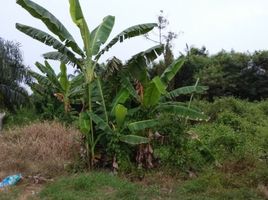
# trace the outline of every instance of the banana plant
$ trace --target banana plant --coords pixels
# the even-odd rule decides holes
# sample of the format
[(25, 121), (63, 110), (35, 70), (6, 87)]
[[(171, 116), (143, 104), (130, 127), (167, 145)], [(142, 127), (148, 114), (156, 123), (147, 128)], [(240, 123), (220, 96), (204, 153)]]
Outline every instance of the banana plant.
[[(56, 37), (46, 32), (30, 26), (17, 23), (16, 28), (27, 35), (55, 49), (56, 51), (45, 53), (43, 56), (47, 59), (59, 60), (65, 63), (70, 63), (80, 69), (84, 76), (84, 82), (86, 86), (86, 96), (88, 112), (93, 112), (92, 105), (94, 103), (92, 99), (92, 84), (97, 77), (95, 70), (101, 56), (118, 42), (123, 42), (124, 40), (148, 33), (150, 31), (155, 27), (157, 27), (157, 23), (149, 23), (136, 25), (126, 29), (117, 35), (103, 47), (102, 46), (107, 42), (114, 25), (115, 17), (110, 15), (104, 18), (101, 24), (91, 31), (90, 30), (84, 17), (79, 0), (69, 0), (71, 18), (75, 25), (79, 28), (83, 43), (83, 48), (80, 48), (72, 36), (61, 22), (56, 17), (43, 7), (30, 0), (17, 0), (16, 2), (32, 15), (34, 17), (42, 21), (46, 26)], [(89, 158), (89, 166), (93, 168), (94, 154), (94, 148), (90, 145), (90, 141), (95, 141), (95, 137), (92, 118), (91, 116), (88, 122), (90, 127), (86, 136), (86, 141)], [(105, 107), (105, 103), (103, 101), (101, 106)]]
[(30, 84), (31, 88), (35, 91), (38, 90), (38, 87), (45, 88), (50, 88), (50, 90), (57, 99), (61, 102), (63, 102), (64, 106), (65, 113), (68, 113), (71, 109), (71, 103), (75, 103), (78, 99), (81, 99), (81, 95), (82, 97), (84, 91), (83, 86), (83, 79), (82, 74), (79, 75), (70, 80), (69, 79), (68, 77), (66, 65), (63, 63), (61, 63), (60, 68), (60, 73), (57, 75), (51, 66), (46, 60), (44, 65), (38, 62), (35, 63), (36, 67), (45, 75), (42, 75), (36, 72), (32, 71), (28, 72), (33, 78), (37, 80), (38, 84)]
[[(169, 66), (166, 69), (161, 76), (150, 77), (148, 71), (148, 65), (163, 52), (161, 45), (149, 49), (134, 56), (128, 61), (126, 67), (129, 73), (130, 77), (122, 76), (122, 87), (120, 91), (117, 95), (112, 104), (112, 114), (118, 104), (123, 104), (130, 98), (134, 99), (138, 103), (138, 107), (133, 109), (137, 112), (143, 113), (140, 121), (136, 121), (128, 124), (128, 129), (134, 134), (140, 133), (145, 130), (143, 137), (147, 135), (148, 139), (151, 137), (151, 129), (159, 125), (160, 122), (158, 118), (159, 113), (169, 113), (186, 119), (200, 121), (209, 119), (202, 112), (197, 109), (191, 107), (184, 103), (173, 101), (177, 96), (181, 95), (197, 93), (203, 93), (208, 87), (195, 85), (178, 88), (172, 91), (167, 91), (168, 85), (169, 83), (179, 71), (183, 65), (184, 61), (183, 59), (176, 60)], [(138, 151), (137, 160), (140, 165), (142, 161), (146, 162), (146, 167), (150, 168), (153, 167), (152, 160), (153, 149), (149, 142), (148, 144), (141, 144)], [(136, 89), (130, 83), (130, 79), (136, 80)], [(145, 151), (147, 155), (143, 155)]]

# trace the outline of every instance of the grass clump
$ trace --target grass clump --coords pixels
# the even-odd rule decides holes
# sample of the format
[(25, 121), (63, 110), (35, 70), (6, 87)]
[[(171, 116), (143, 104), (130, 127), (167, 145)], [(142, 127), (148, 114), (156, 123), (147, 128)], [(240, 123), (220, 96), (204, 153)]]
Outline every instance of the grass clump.
[(199, 177), (185, 182), (176, 189), (175, 196), (179, 199), (193, 200), (197, 199), (212, 200), (212, 199), (221, 200), (231, 199), (236, 200), (242, 200), (246, 199), (253, 200), (260, 200), (265, 198), (259, 192), (256, 188), (250, 187), (247, 183), (245, 177), (222, 172), (213, 170), (203, 174)]
[(102, 172), (93, 172), (89, 174), (82, 174), (65, 178), (61, 178), (54, 183), (47, 186), (40, 194), (41, 199), (58, 200), (62, 199), (67, 200), (86, 200), (108, 199), (112, 200), (121, 199), (129, 200), (144, 199), (150, 199), (156, 195), (152, 193), (150, 188), (143, 188), (138, 185), (119, 178), (110, 174)]

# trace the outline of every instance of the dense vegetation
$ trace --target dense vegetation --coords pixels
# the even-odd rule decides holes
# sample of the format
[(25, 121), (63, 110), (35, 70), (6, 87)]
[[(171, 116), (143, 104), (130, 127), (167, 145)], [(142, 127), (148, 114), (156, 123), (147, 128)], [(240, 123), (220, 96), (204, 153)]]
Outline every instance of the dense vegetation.
[[(3, 149), (0, 161), (9, 155), (5, 162), (0, 162), (0, 168), (6, 173), (18, 170), (30, 176), (37, 173), (48, 178), (55, 177), (55, 172), (59, 175), (65, 175), (72, 172), (79, 173), (91, 170), (91, 174), (82, 174), (60, 179), (46, 187), (40, 194), (40, 198), (49, 199), (86, 199), (90, 193), (92, 199), (101, 198), (152, 199), (157, 198), (182, 199), (260, 199), (267, 193), (268, 133), (268, 87), (268, 51), (260, 51), (252, 53), (222, 52), (210, 56), (205, 47), (200, 49), (192, 47), (187, 49), (186, 54), (175, 58), (172, 52), (172, 41), (177, 37), (177, 33), (169, 32), (163, 36), (163, 29), (169, 24), (161, 14), (158, 18), (158, 23), (151, 23), (136, 25), (126, 29), (107, 42), (114, 25), (115, 16), (108, 16), (94, 29), (90, 30), (85, 20), (78, 0), (69, 0), (71, 18), (80, 31), (84, 48), (79, 47), (75, 40), (60, 21), (46, 9), (29, 0), (17, 0), (17, 4), (21, 6), (35, 18), (42, 21), (51, 33), (48, 33), (30, 26), (17, 23), (16, 28), (27, 35), (55, 49), (55, 51), (42, 54), (46, 61), (34, 63), (40, 72), (27, 69), (23, 64), (22, 57), (18, 45), (0, 39), (0, 68), (9, 76), (0, 77), (0, 110), (10, 110), (5, 120), (5, 131), (0, 143)], [(157, 45), (133, 56), (130, 60), (123, 62), (114, 57), (106, 63), (99, 63), (100, 57), (117, 43), (133, 37), (143, 36), (151, 40), (149, 32), (158, 27), (160, 41), (155, 41)], [(60, 73), (56, 75), (54, 67), (50, 65), (49, 60), (59, 60)], [(119, 174), (124, 180), (103, 173), (93, 172), (94, 169)], [(33, 92), (29, 97), (20, 83), (27, 83)], [(67, 73), (67, 67), (75, 67), (77, 71), (73, 74)], [(161, 188), (162, 177), (167, 177), (168, 184)], [(0, 198), (12, 198), (8, 195), (17, 195), (15, 190), (12, 194), (1, 194)], [(149, 186), (139, 191), (139, 184)]]

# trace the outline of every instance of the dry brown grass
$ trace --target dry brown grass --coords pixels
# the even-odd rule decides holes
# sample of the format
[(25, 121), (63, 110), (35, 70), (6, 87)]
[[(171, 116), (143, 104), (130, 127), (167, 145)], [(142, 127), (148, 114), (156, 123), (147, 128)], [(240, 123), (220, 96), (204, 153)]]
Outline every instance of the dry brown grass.
[(0, 137), (0, 178), (11, 173), (21, 173), (25, 176), (38, 174), (47, 177), (51, 177), (62, 174), (66, 165), (76, 161), (80, 146), (78, 138), (80, 133), (76, 130), (71, 128), (66, 128), (58, 122), (39, 122), (24, 127), (4, 132)]

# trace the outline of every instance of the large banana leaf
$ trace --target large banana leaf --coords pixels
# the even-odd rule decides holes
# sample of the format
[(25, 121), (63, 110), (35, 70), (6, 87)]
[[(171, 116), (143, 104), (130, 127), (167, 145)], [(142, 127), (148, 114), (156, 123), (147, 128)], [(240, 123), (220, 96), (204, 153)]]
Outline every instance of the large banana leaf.
[(38, 69), (44, 74), (47, 74), (47, 70), (46, 66), (38, 62), (35, 63), (35, 64)]
[(54, 70), (48, 62), (48, 61), (45, 60), (44, 63), (45, 63), (46, 73), (52, 76), (57, 78), (57, 76)]
[[(83, 86), (79, 86), (75, 87), (71, 87), (69, 93), (69, 98), (75, 99), (76, 98), (81, 97), (85, 94), (85, 90)], [(81, 99), (80, 102), (81, 104)]]
[(125, 120), (128, 110), (126, 107), (120, 104), (118, 104), (115, 108), (115, 115), (117, 126), (120, 128), (123, 124)]
[(129, 93), (129, 94), (137, 100), (138, 100), (138, 96), (136, 91), (129, 79), (129, 77), (125, 74), (121, 74), (120, 78), (120, 82), (123, 88), (125, 88)]
[(74, 54), (59, 41), (52, 36), (47, 33), (35, 28), (28, 26), (22, 24), (16, 23), (16, 28), (27, 35), (49, 46), (51, 46), (55, 49), (59, 51), (61, 53), (67, 56), (72, 62), (77, 63), (78, 61)]
[(42, 73), (46, 74), (46, 75), (48, 79), (58, 91), (59, 89), (59, 92), (63, 92), (64, 91), (53, 69), (46, 60), (45, 62), (45, 65), (40, 64), (42, 63), (36, 62), (35, 64), (40, 70), (41, 72), (42, 70)]
[(145, 107), (148, 107), (156, 105), (159, 101), (161, 96), (161, 94), (165, 94), (166, 92), (166, 85), (163, 84), (161, 80), (158, 76), (156, 76), (145, 89), (144, 95), (143, 104)]
[[(178, 106), (189, 107), (189, 102), (184, 102), (172, 101), (168, 101), (163, 103), (162, 101), (160, 105), (162, 106), (163, 105), (174, 105)], [(193, 105), (190, 106), (191, 109), (196, 111), (202, 113), (202, 110), (199, 108)]]
[(60, 21), (52, 14), (47, 10), (41, 6), (30, 0), (17, 0), (17, 4), (21, 5), (21, 6), (26, 10), (34, 17), (41, 20), (46, 25), (49, 30), (59, 37), (62, 42), (65, 42), (65, 45), (72, 48), (73, 50), (74, 51), (82, 56), (83, 56), (83, 52), (79, 47), (72, 36)]
[(145, 34), (146, 33), (150, 31), (155, 27), (158, 25), (155, 23), (148, 23), (146, 24), (141, 24), (130, 27), (126, 29), (113, 38), (106, 46), (106, 47), (101, 50), (96, 57), (96, 59), (100, 59), (99, 58), (105, 51), (107, 51), (114, 45), (119, 41), (122, 42), (126, 39), (134, 37)]
[(132, 57), (128, 62), (134, 62), (132, 61), (137, 60), (137, 58), (141, 57), (145, 59), (148, 63), (151, 62), (152, 62), (161, 55), (164, 51), (164, 45), (160, 44), (150, 48), (145, 51), (143, 51), (133, 56)]
[(123, 135), (119, 137), (119, 140), (128, 144), (135, 145), (137, 145), (149, 143), (149, 139), (145, 137), (134, 135)]
[(84, 18), (82, 10), (80, 5), (79, 0), (69, 0), (70, 8), (70, 14), (74, 23), (79, 27), (81, 35), (82, 38), (84, 43), (84, 47), (86, 51), (87, 57), (91, 59), (92, 53), (90, 50), (90, 32), (87, 24)]
[(167, 86), (168, 84), (174, 77), (181, 68), (182, 67), (184, 63), (184, 59), (179, 59), (175, 61), (168, 67), (167, 67), (161, 76), (161, 79)]
[(61, 63), (60, 68), (61, 72), (60, 73), (60, 81), (59, 79), (60, 84), (63, 89), (66, 95), (69, 91), (70, 85), (69, 79), (68, 81), (67, 69), (65, 64), (63, 63)]
[(206, 115), (201, 112), (199, 112), (196, 110), (191, 108), (185, 107), (187, 106), (173, 105), (168, 105), (164, 104), (166, 105), (159, 105), (157, 108), (158, 111), (166, 113), (174, 114), (179, 116), (185, 118), (198, 121), (207, 120), (209, 119)]
[(113, 16), (108, 16), (104, 18), (102, 23), (96, 28), (92, 31), (91, 36), (91, 43), (90, 43), (92, 55), (96, 55), (99, 51), (100, 50), (100, 46), (104, 44), (107, 41), (108, 37), (109, 37), (114, 25), (115, 17)]
[(29, 71), (29, 73), (33, 78), (37, 80), (39, 84), (45, 87), (49, 88), (53, 87), (53, 83), (52, 85), (51, 81), (48, 80), (48, 78), (41, 75), (33, 71)]
[(89, 117), (92, 119), (99, 129), (100, 129), (106, 132), (107, 133), (113, 133), (112, 129), (109, 127), (108, 123), (107, 123), (101, 118), (97, 115), (91, 112), (92, 113), (88, 113)]
[(199, 94), (204, 92), (204, 91), (208, 90), (208, 87), (206, 86), (187, 86), (179, 88), (178, 88), (174, 90), (169, 92), (166, 96), (169, 98), (174, 98), (179, 96), (180, 95), (185, 95), (195, 93), (199, 93)]
[(163, 45), (159, 45), (155, 46), (139, 53), (135, 55), (129, 60), (127, 62), (128, 69), (132, 76), (136, 79), (140, 81), (143, 85), (144, 87), (149, 81), (148, 75), (147, 73), (147, 69), (148, 63), (152, 62), (153, 61), (162, 53), (164, 49)]
[(128, 62), (129, 63), (130, 63), (136, 60), (141, 57), (142, 58), (144, 58), (149, 64), (149, 62), (153, 62), (156, 58), (162, 54), (164, 50), (164, 45), (160, 44), (150, 48), (145, 51), (143, 51), (133, 56)]
[(45, 95), (44, 94), (44, 90), (45, 90), (40, 84), (36, 83), (32, 82), (34, 83), (30, 83), (28, 84), (33, 92), (40, 95), (41, 96)]
[(113, 116), (116, 107), (118, 104), (122, 104), (126, 102), (125, 101), (129, 98), (129, 93), (127, 89), (123, 88), (118, 92), (118, 93), (114, 99), (112, 103), (111, 109), (111, 113)]
[(54, 52), (48, 52), (41, 55), (46, 59), (55, 60), (62, 62), (66, 64), (70, 64), (74, 66), (77, 65), (78, 68), (82, 68), (80, 66), (80, 64), (77, 59), (77, 62), (75, 62), (69, 59), (69, 57), (57, 51), (52, 51)]
[(72, 78), (70, 82), (70, 86), (71, 88), (75, 88), (81, 86), (83, 86), (84, 82), (84, 74), (81, 73), (79, 74), (73, 78)]
[(136, 60), (127, 64), (128, 70), (133, 78), (139, 81), (144, 86), (146, 86), (147, 85), (149, 81), (147, 69), (147, 64), (145, 59), (141, 57), (138, 57)]
[(80, 131), (84, 134), (88, 134), (90, 130), (90, 125), (89, 121), (90, 121), (88, 114), (85, 112), (81, 112), (79, 115), (79, 125)]
[(159, 121), (156, 119), (149, 119), (151, 120), (147, 120), (139, 121), (128, 124), (128, 127), (130, 131), (135, 132), (143, 130), (148, 128), (152, 128), (158, 125)]

